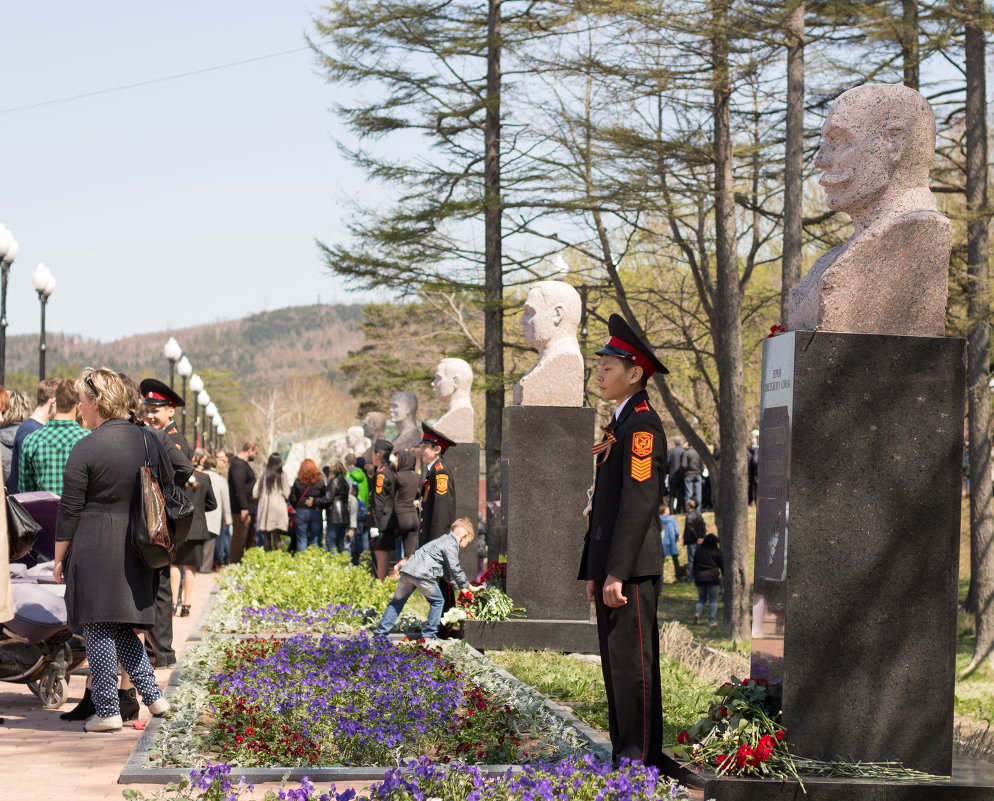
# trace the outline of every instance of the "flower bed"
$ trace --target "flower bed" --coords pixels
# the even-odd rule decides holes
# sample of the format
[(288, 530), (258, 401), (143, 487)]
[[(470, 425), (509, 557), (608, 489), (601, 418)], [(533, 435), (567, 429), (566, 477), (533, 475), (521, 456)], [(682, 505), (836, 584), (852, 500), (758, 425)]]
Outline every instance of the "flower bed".
[(161, 726), (149, 760), (154, 767), (191, 767), (206, 760), (223, 759), (243, 767), (344, 766), (396, 765), (413, 756), (487, 764), (512, 764), (559, 758), (585, 751), (589, 746), (577, 731), (545, 707), (544, 698), (494, 675), (491, 665), (458, 641), (428, 647), (420, 643), (396, 643), (362, 632), (341, 637), (297, 635), (283, 640), (204, 641), (186, 657), (184, 681), (172, 697), (173, 715)]

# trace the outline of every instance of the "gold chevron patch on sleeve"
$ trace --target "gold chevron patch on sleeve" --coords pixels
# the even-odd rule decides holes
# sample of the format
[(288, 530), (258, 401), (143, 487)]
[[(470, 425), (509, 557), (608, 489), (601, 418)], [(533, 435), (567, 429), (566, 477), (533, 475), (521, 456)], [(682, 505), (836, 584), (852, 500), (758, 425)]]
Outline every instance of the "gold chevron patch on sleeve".
[(630, 476), (636, 481), (641, 483), (651, 478), (652, 462), (651, 456), (640, 458), (633, 456), (631, 460)]

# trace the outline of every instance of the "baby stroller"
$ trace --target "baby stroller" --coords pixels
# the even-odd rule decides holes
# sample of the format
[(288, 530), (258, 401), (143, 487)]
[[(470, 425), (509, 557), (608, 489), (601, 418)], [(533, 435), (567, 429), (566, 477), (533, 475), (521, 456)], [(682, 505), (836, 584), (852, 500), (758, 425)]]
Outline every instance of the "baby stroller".
[(46, 708), (58, 708), (65, 702), (68, 694), (68, 675), (86, 659), (83, 639), (68, 628), (65, 601), (65, 586), (56, 584), (52, 574), (55, 528), (59, 499), (56, 494), (45, 492), (22, 493), (16, 496), (41, 527), (37, 540), (29, 553), (11, 563), (10, 570), (15, 614), (11, 620), (0, 622), (0, 681), (26, 684)]

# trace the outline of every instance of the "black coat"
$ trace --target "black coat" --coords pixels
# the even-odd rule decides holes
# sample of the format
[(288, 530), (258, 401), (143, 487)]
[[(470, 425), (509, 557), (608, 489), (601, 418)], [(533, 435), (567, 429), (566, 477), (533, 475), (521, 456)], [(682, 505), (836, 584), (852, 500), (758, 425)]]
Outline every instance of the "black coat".
[(196, 469), (184, 489), (184, 493), (190, 498), (194, 505), (194, 512), (189, 532), (186, 538), (187, 541), (206, 541), (212, 537), (207, 528), (205, 512), (216, 510), (217, 504), (209, 477)]
[[(126, 420), (108, 420), (72, 448), (64, 472), (64, 486), (57, 521), (56, 540), (72, 542), (70, 561), (66, 577), (66, 605), (70, 627), (77, 627), (87, 623), (114, 622), (147, 628), (155, 622), (154, 602), (157, 589), (157, 576), (145, 567), (130, 544), (129, 521), (132, 501), (140, 491), (139, 468), (145, 463), (146, 451), (141, 430)], [(171, 491), (173, 471), (167, 453), (158, 438), (148, 438), (150, 463), (158, 473), (164, 493)]]
[(388, 531), (394, 532), (397, 528), (397, 519), (394, 506), (397, 484), (396, 474), (390, 464), (382, 464), (377, 467), (374, 481), (370, 490), (370, 513), (372, 521), (372, 526), (378, 528), (381, 533)]
[(641, 391), (630, 398), (612, 427), (616, 441), (606, 454), (598, 454), (595, 488), (578, 576), (582, 580), (604, 581), (609, 574), (623, 580), (661, 575), (663, 564), (662, 543), (657, 512), (665, 466), (666, 441), (659, 415), (649, 406), (647, 392)]
[(328, 481), (321, 496), (313, 499), (313, 508), (329, 509), (327, 522), (331, 525), (349, 524), (348, 498), (350, 490), (348, 480), (342, 475), (335, 475)]
[(324, 480), (319, 478), (317, 481), (310, 484), (304, 484), (299, 479), (295, 480), (292, 486), (288, 500), (289, 505), (296, 509), (304, 506), (304, 499), (311, 498), (314, 505), (319, 505), (321, 500), (325, 494), (325, 484)]
[(723, 556), (719, 548), (718, 541), (714, 534), (708, 534), (705, 538), (703, 544), (696, 549), (693, 565), (695, 585), (716, 585), (720, 583), (720, 575), (723, 569)]
[(429, 469), (421, 485), (421, 495), (420, 522), (418, 540), (419, 547), (447, 533), (455, 517), (456, 506), (454, 485), (450, 474), (444, 467), (441, 457)]
[(230, 462), (228, 473), (228, 478), (231, 510), (233, 517), (238, 516), (241, 511), (253, 509), (252, 494), (256, 480), (256, 476), (248, 462), (236, 456)]
[(683, 541), (684, 545), (696, 544), (699, 539), (704, 539), (706, 532), (706, 525), (699, 510), (695, 509), (687, 513), (685, 520), (684, 528)]

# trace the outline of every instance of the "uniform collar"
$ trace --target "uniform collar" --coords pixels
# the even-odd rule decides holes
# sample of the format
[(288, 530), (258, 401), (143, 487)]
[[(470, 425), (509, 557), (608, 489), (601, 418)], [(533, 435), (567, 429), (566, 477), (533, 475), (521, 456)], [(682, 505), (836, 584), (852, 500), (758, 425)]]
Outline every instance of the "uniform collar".
[(639, 390), (620, 405), (616, 413), (614, 420), (614, 426), (620, 425), (631, 413), (635, 407), (648, 398), (648, 393), (644, 390)]

